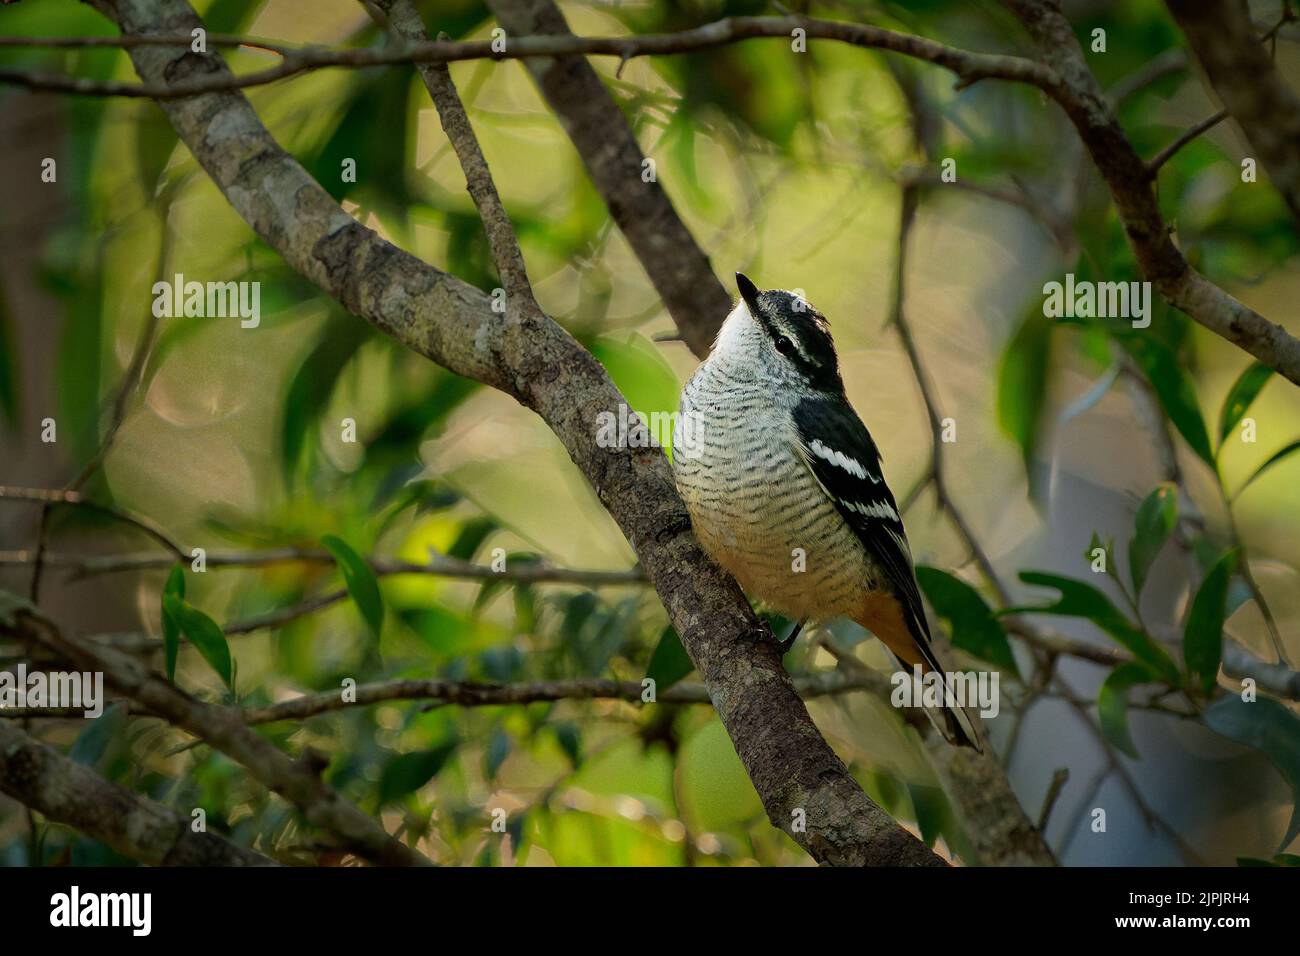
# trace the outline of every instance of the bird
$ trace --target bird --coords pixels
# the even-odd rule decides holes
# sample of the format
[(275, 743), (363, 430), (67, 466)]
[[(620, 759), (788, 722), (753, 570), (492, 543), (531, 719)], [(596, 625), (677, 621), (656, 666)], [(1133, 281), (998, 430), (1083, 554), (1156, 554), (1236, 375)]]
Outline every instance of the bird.
[[(880, 639), (909, 674), (919, 664), (922, 673), (939, 672), (946, 688), (952, 686), (934, 650), (899, 507), (885, 480), (878, 446), (847, 398), (828, 320), (799, 294), (783, 290), (760, 291), (744, 274), (736, 273), (740, 298), (723, 323), (710, 353), (683, 387), (673, 436), (673, 473), (696, 535), (705, 552), (761, 604), (799, 623), (780, 647), (784, 654), (807, 620), (852, 619)], [(956, 704), (926, 711), (938, 730), (950, 742), (983, 751), (974, 715)]]

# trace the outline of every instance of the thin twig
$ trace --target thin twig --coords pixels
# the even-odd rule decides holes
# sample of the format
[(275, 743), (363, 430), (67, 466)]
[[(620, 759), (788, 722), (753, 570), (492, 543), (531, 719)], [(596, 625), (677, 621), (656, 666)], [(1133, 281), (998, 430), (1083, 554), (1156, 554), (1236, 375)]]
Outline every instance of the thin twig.
[[(494, 40), (438, 41), (359, 49), (335, 49), (311, 46), (284, 49), (282, 61), (274, 67), (241, 75), (202, 76), (173, 83), (127, 83), (31, 72), (12, 68), (0, 69), (0, 81), (34, 90), (78, 95), (117, 96), (163, 100), (264, 85), (324, 68), (343, 67), (356, 68), (403, 63), (438, 64), (475, 59), (515, 59), (604, 55), (624, 60), (650, 55), (662, 55), (704, 50), (750, 39), (779, 37), (788, 39), (796, 29), (804, 29), (808, 38), (834, 40), (858, 46), (885, 50), (928, 61), (954, 72), (961, 88), (986, 78), (1026, 82), (1044, 88), (1054, 88), (1060, 79), (1052, 68), (1023, 57), (965, 51), (928, 39), (871, 26), (796, 16), (788, 17), (733, 17), (675, 33), (620, 37), (536, 36), (507, 38), (504, 50)], [(190, 46), (192, 37), (158, 37), (153, 45)]]

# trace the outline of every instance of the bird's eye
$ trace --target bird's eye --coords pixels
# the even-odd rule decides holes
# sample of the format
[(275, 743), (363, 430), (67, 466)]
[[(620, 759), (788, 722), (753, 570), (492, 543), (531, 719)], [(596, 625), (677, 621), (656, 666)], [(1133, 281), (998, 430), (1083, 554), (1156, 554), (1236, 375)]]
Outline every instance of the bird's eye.
[(795, 351), (795, 347), (790, 339), (783, 335), (777, 335), (774, 341), (774, 346), (779, 353), (785, 355), (790, 355)]

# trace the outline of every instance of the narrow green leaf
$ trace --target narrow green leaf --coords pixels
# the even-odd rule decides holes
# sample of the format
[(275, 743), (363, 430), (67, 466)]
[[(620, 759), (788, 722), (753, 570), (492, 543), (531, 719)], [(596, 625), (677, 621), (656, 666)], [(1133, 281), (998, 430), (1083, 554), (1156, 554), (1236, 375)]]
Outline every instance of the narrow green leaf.
[(343, 576), (349, 594), (361, 613), (374, 637), (378, 639), (381, 634), (384, 616), (384, 606), (377, 579), (371, 567), (342, 539), (334, 535), (325, 535), (320, 540), (321, 545), (333, 555)]
[(1261, 390), (1273, 373), (1271, 368), (1256, 361), (1245, 369), (1228, 392), (1221, 409), (1219, 435), (1220, 447), (1231, 431), (1241, 420)]
[(1129, 688), (1135, 685), (1152, 682), (1158, 678), (1147, 665), (1137, 662), (1127, 662), (1116, 667), (1102, 684), (1098, 694), (1097, 703), (1099, 726), (1106, 738), (1116, 747), (1133, 758), (1139, 758), (1138, 753), (1129, 733), (1127, 722)]
[(921, 832), (923, 842), (932, 847), (944, 831), (950, 818), (950, 809), (946, 796), (941, 788), (922, 784), (908, 783), (907, 787), (912, 803), (918, 827)]
[[(162, 607), (162, 622), (166, 672), (167, 680), (175, 682), (175, 671), (179, 649), (180, 623), (169, 610), (166, 601), (160, 599)], [(185, 598), (185, 579), (182, 565), (178, 562), (171, 570), (162, 593), (163, 598), (170, 594), (181, 599)]]
[(1261, 751), (1269, 758), (1291, 789), (1296, 805), (1279, 850), (1289, 845), (1300, 833), (1300, 720), (1288, 707), (1266, 696), (1250, 702), (1244, 701), (1236, 694), (1222, 696), (1205, 710), (1203, 717), (1205, 724), (1219, 734)]
[(346, 314), (333, 314), (324, 322), (319, 339), (293, 375), (285, 398), (280, 440), (281, 448), (281, 462), (286, 480), (291, 479), (300, 456), (307, 445), (310, 432), (326, 409), (341, 372), (371, 334), (367, 325)]
[(181, 633), (191, 642), (228, 687), (233, 685), (232, 661), (227, 640), (220, 626), (205, 613), (187, 603), (175, 593), (163, 594), (163, 606), (165, 614), (170, 614), (177, 624)]
[(1136, 360), (1151, 383), (1164, 410), (1178, 431), (1197, 455), (1213, 467), (1214, 456), (1191, 376), (1172, 349), (1154, 340), (1147, 338), (1126, 337), (1122, 340)]
[(485, 754), (485, 765), (487, 780), (495, 780), (500, 769), (512, 750), (512, 742), (510, 736), (502, 728), (497, 728), (490, 739)]
[(966, 582), (940, 569), (922, 565), (916, 567), (917, 579), (938, 616), (947, 622), (955, 646), (996, 665), (1019, 678), (1018, 668), (1004, 629), (980, 594)]
[(1175, 686), (1181, 685), (1181, 675), (1172, 657), (1143, 631), (1132, 624), (1101, 591), (1089, 584), (1066, 577), (1042, 572), (1025, 571), (1020, 573), (1020, 579), (1027, 584), (1053, 588), (1060, 592), (1060, 598), (1052, 604), (1044, 606), (1028, 606), (1001, 610), (998, 615), (1010, 613), (1038, 613), (1080, 617), (1090, 620), (1132, 653), (1135, 657), (1151, 666), (1162, 679)]
[(1000, 360), (997, 387), (997, 419), (1001, 429), (1018, 444), (1027, 474), (1030, 467), (1039, 436), (1041, 416), (1048, 381), (1053, 323), (1043, 315), (1041, 306), (1035, 306), (1006, 345)]
[(1165, 482), (1155, 488), (1141, 503), (1135, 517), (1135, 534), (1129, 545), (1129, 568), (1136, 598), (1140, 597), (1152, 563), (1167, 540), (1176, 523), (1178, 502), (1176, 486), (1170, 482)]
[(655, 680), (656, 695), (684, 678), (695, 668), (685, 651), (675, 630), (668, 626), (663, 632), (660, 640), (653, 653), (645, 677)]
[(1204, 693), (1209, 694), (1216, 681), (1222, 653), (1222, 637), (1230, 579), (1237, 563), (1238, 553), (1234, 550), (1224, 554), (1204, 578), (1191, 604), (1184, 634), (1183, 651), (1185, 664), (1191, 677), (1199, 677), (1199, 685)]
[(1282, 448), (1256, 469), (1237, 490), (1233, 496), (1234, 500), (1238, 496), (1265, 471), (1291, 454), (1300, 449), (1300, 440), (1296, 440)]

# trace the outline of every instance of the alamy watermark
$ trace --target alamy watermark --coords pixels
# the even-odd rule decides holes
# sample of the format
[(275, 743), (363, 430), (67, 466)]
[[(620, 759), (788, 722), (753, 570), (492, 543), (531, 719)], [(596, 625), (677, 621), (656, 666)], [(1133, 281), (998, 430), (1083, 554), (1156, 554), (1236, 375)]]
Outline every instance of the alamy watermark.
[(74, 884), (67, 893), (56, 893), (51, 898), (50, 926), (58, 928), (90, 927), (94, 928), (115, 927), (130, 928), (135, 937), (149, 936), (151, 932), (152, 894), (145, 892), (124, 893), (83, 892)]
[(83, 711), (85, 718), (92, 719), (100, 717), (104, 711), (103, 672), (56, 672), (28, 671), (25, 663), (19, 663), (13, 671), (0, 671), (0, 710), (28, 708), (65, 708)]
[(177, 273), (172, 282), (158, 281), (153, 286), (153, 315), (158, 318), (193, 317), (239, 317), (241, 328), (256, 328), (260, 323), (260, 281), (241, 281), (211, 282), (185, 281), (183, 274)]
[(1067, 273), (1064, 283), (1052, 280), (1043, 285), (1044, 300), (1043, 313), (1047, 318), (1117, 318), (1131, 320), (1132, 328), (1145, 329), (1151, 325), (1152, 294), (1151, 283), (1143, 281), (1121, 282), (1093, 282), (1089, 280), (1076, 280), (1073, 273)]
[(703, 426), (702, 420), (694, 416), (681, 417), (678, 412), (655, 411), (648, 415), (629, 408), (625, 403), (620, 403), (616, 411), (600, 411), (596, 417), (596, 443), (601, 448), (678, 447), (692, 450), (697, 446)]
[(995, 718), (1000, 713), (1000, 675), (999, 671), (957, 672), (922, 671), (921, 665), (915, 665), (912, 672), (896, 671), (891, 676), (892, 691), (890, 699), (891, 705), (897, 708), (926, 707), (961, 707), (978, 710), (980, 717)]

